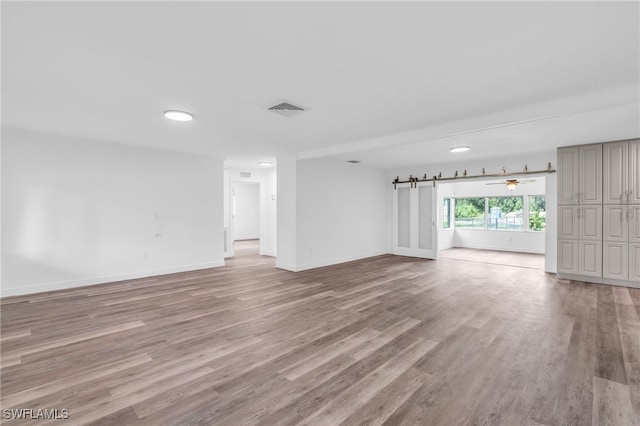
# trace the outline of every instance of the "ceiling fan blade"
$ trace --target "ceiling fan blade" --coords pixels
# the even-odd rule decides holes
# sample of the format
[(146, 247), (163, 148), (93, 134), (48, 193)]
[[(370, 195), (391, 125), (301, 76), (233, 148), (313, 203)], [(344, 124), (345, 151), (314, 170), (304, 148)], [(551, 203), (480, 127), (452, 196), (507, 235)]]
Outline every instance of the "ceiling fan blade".
[(506, 182), (494, 182), (492, 183), (485, 183), (485, 185), (506, 185)]

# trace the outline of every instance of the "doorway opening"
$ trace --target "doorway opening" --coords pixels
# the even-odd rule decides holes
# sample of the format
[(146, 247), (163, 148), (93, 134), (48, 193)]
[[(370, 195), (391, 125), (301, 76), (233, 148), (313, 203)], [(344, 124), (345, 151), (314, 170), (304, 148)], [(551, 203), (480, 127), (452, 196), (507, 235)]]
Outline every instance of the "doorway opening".
[(238, 254), (245, 255), (276, 256), (276, 233), (277, 217), (276, 194), (277, 189), (276, 168), (272, 167), (258, 169), (231, 167), (224, 169), (224, 202), (225, 258), (231, 258)]
[(233, 247), (234, 253), (240, 252), (247, 255), (249, 251), (254, 254), (258, 254), (260, 250), (260, 182), (252, 182), (234, 181), (232, 184), (231, 195), (232, 199), (231, 212), (233, 235)]
[(450, 259), (544, 270), (545, 266), (547, 213), (546, 192), (546, 177), (531, 177), (515, 180), (518, 184), (509, 186), (509, 180), (482, 180), (467, 182), (440, 183), (438, 195), (438, 210), (439, 258)]

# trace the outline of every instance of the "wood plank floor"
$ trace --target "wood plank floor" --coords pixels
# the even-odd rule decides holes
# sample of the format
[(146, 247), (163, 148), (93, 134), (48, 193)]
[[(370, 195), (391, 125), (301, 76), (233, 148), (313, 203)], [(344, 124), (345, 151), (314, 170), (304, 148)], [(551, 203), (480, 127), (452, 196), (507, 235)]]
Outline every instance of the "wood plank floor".
[(456, 247), (439, 251), (438, 258), (445, 259), (461, 260), (484, 263), (509, 266), (516, 266), (544, 270), (545, 268), (545, 259), (544, 255), (540, 254), (523, 253), (502, 251), (461, 248)]
[[(383, 256), (300, 273), (275, 270), (273, 260), (239, 247), (235, 258), (219, 268), (6, 299), (2, 300), (1, 408), (68, 409), (70, 417), (64, 424), (104, 424), (334, 425), (459, 424), (548, 425), (639, 425), (640, 417), (640, 290), (560, 280), (540, 270), (448, 259), (429, 261), (393, 256)], [(43, 420), (2, 420), (7, 424), (48, 424)]]

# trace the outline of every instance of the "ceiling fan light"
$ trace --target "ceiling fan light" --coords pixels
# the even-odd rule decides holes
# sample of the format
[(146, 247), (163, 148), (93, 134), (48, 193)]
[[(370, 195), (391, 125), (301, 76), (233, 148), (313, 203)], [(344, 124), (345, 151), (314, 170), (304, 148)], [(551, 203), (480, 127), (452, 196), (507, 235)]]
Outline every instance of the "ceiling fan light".
[(513, 191), (516, 187), (517, 185), (515, 181), (508, 181), (506, 185), (507, 189), (511, 191)]

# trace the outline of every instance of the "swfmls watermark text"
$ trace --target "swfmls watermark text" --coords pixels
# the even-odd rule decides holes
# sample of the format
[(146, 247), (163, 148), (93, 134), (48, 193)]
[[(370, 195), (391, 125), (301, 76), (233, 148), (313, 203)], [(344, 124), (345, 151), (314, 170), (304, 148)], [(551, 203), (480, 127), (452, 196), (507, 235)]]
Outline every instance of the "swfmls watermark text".
[(8, 420), (14, 420), (18, 419), (27, 420), (60, 420), (69, 419), (70, 415), (69, 410), (65, 408), (59, 409), (56, 408), (52, 409), (45, 408), (37, 409), (27, 409), (22, 408), (18, 409), (2, 409), (2, 418)]

